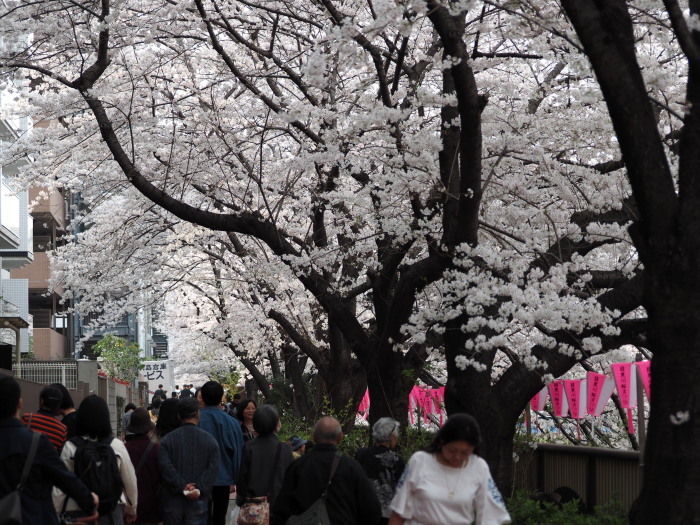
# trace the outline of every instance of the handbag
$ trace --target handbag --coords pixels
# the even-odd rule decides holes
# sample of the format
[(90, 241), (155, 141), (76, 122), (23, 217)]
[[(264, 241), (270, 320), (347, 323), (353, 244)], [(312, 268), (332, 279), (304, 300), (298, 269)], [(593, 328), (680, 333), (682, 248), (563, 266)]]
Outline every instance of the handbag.
[(6, 495), (0, 499), (0, 525), (22, 525), (22, 516), (21, 493), (30, 471), (35, 458), (39, 442), (40, 434), (36, 432), (31, 432), (33, 434), (29, 452), (27, 456), (19, 482), (15, 490)]
[(337, 469), (341, 453), (337, 452), (333, 459), (333, 461), (328, 482), (320, 498), (317, 500), (301, 514), (289, 517), (285, 523), (288, 525), (331, 525), (326, 505), (327, 494), (332, 480)]
[(237, 525), (268, 525), (269, 523), (270, 512), (269, 503), (266, 496), (260, 497), (249, 497), (241, 507), (236, 521)]
[[(270, 509), (269, 503), (270, 491), (267, 496), (257, 497), (247, 497), (244, 503), (241, 507), (236, 521), (237, 525), (269, 525)], [(274, 476), (280, 453), (280, 443), (278, 443), (275, 456), (269, 478), (268, 483), (268, 487), (272, 487)]]

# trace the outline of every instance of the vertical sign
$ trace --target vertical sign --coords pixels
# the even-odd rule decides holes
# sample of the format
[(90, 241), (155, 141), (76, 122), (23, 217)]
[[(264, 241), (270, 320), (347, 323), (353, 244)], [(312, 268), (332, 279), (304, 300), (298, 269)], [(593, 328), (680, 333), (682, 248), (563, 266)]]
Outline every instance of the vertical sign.
[(642, 383), (643, 388), (648, 400), (651, 401), (650, 393), (651, 375), (651, 361), (647, 360), (645, 361), (640, 361), (635, 363), (636, 367)]
[(171, 363), (167, 359), (162, 361), (143, 361), (144, 369), (140, 371), (144, 381), (148, 383), (149, 392), (154, 392), (161, 383), (169, 393), (173, 388), (173, 368)]
[(548, 387), (550, 397), (554, 411), (555, 416), (560, 417), (566, 417), (568, 413), (568, 403), (564, 391), (564, 385), (562, 380), (556, 380), (549, 384)]
[(628, 409), (635, 408), (637, 400), (636, 381), (635, 367), (633, 363), (617, 363), (611, 365), (611, 367), (622, 407)]
[(580, 419), (585, 417), (587, 412), (587, 395), (586, 397), (587, 384), (582, 380), (576, 379), (578, 380), (564, 380), (564, 390), (568, 400), (571, 417), (575, 419)]
[(593, 372), (587, 372), (587, 398), (588, 396), (587, 409), (588, 413), (595, 416), (600, 416), (604, 408), (611, 396), (614, 389), (615, 384), (613, 380), (605, 375)]
[(611, 365), (613, 375), (618, 391), (618, 393), (622, 407), (627, 409), (628, 425), (629, 433), (633, 435), (635, 431), (634, 427), (633, 410), (637, 404), (637, 391), (636, 368), (635, 363), (617, 363)]

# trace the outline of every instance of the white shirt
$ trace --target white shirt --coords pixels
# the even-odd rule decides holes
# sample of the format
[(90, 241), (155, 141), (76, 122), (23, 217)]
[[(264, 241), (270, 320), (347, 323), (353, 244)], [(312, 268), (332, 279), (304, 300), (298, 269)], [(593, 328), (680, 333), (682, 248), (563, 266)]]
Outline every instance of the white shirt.
[(405, 519), (405, 525), (470, 525), (476, 521), (476, 525), (499, 525), (510, 522), (510, 518), (501, 495), (491, 477), (488, 466), (484, 460), (475, 454), (470, 455), (467, 465), (459, 469), (440, 464), (434, 454), (420, 451), (412, 456), (397, 487), (397, 491), (390, 505), (391, 509)]

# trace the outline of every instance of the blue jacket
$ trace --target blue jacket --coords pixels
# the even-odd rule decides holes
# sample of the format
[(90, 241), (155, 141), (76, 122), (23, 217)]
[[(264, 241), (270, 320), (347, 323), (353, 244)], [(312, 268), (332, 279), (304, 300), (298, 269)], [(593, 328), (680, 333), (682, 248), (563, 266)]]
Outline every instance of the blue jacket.
[[(21, 495), (23, 523), (27, 525), (49, 525), (58, 523), (51, 495), (52, 486), (56, 485), (78, 503), (88, 516), (94, 511), (94, 502), (89, 490), (66, 466), (46, 436), (41, 435), (35, 459), (23, 491)], [(15, 417), (0, 419), (0, 493), (0, 498), (14, 490), (19, 480), (32, 440), (32, 433)]]
[(213, 436), (219, 445), (220, 461), (220, 469), (213, 486), (227, 486), (236, 484), (238, 479), (243, 449), (243, 438), (241, 428), (237, 420), (231, 417), (218, 407), (208, 406), (200, 410), (199, 427)]

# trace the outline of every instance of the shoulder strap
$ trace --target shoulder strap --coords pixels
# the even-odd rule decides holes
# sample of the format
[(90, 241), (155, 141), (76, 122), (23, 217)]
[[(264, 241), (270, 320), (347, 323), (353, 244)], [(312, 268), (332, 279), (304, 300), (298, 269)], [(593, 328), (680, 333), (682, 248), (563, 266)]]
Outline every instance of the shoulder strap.
[(338, 450), (334, 456), (333, 461), (331, 467), (329, 479), (327, 484), (321, 496), (321, 498), (325, 500), (327, 496), (328, 490), (331, 484), (333, 478), (336, 472), (342, 453)]
[(138, 475), (138, 473), (145, 462), (145, 461), (149, 455), (150, 452), (153, 447), (154, 443), (153, 441), (150, 441), (141, 458), (138, 464), (135, 469), (135, 474)]
[(40, 435), (38, 432), (31, 432), (33, 434), (29, 452), (25, 462), (18, 486), (17, 488), (20, 489), (24, 484), (28, 476), (35, 458), (39, 443)]

